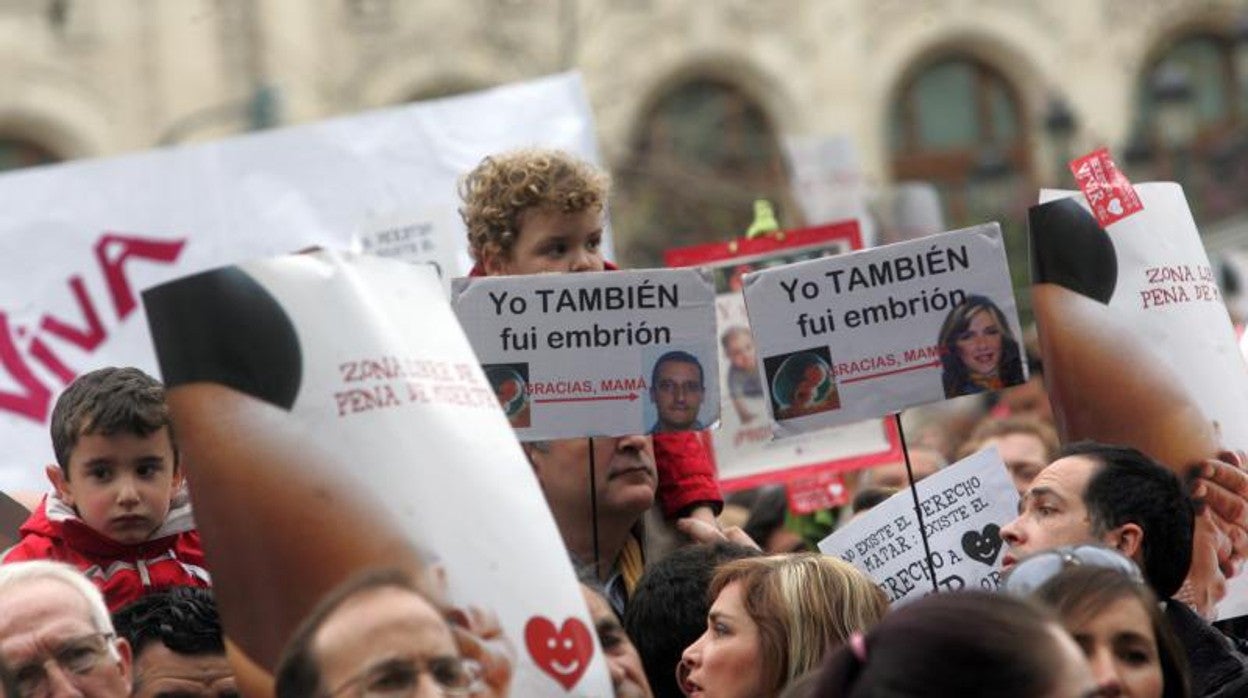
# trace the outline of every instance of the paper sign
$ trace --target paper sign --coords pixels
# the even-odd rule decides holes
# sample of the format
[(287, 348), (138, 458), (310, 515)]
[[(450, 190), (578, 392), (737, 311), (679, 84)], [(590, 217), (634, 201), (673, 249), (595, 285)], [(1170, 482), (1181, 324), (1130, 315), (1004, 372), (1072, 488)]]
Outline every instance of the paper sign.
[(712, 379), (719, 371), (715, 346), (714, 290), (709, 277), (695, 270), (651, 270), (455, 279), (452, 305), (504, 410), (521, 441), (707, 429), (719, 420), (719, 384)]
[(849, 252), (861, 248), (856, 221), (848, 221), (830, 225), (790, 231), (753, 238), (668, 250), (664, 260), (671, 266), (696, 266), (712, 273), (716, 284), (717, 329), (720, 372), (720, 389), (725, 401), (719, 429), (713, 431), (713, 452), (721, 486), (726, 491), (786, 482), (797, 477), (806, 479), (830, 472), (869, 467), (902, 458), (900, 442), (892, 420), (868, 420), (781, 440), (774, 439), (767, 409), (767, 396), (758, 367), (753, 337), (741, 290), (746, 272)]
[(786, 494), (789, 508), (794, 514), (805, 515), (817, 511), (841, 506), (850, 502), (849, 490), (841, 473), (826, 471), (807, 476), (792, 478), (786, 485)]
[[(937, 584), (942, 591), (971, 590), (996, 591), (1001, 574), (997, 564), (1004, 546), (999, 530), (1017, 517), (1018, 495), (1012, 480), (995, 448), (988, 448), (962, 460), (917, 483), (923, 523), (928, 535)], [(824, 539), (818, 546), (821, 552), (839, 557), (858, 567), (880, 586), (894, 606), (926, 596), (934, 592), (911, 490), (905, 488)]]
[(1106, 227), (1141, 210), (1143, 206), (1134, 188), (1126, 177), (1118, 168), (1105, 147), (1070, 162), (1069, 167), (1101, 227)]
[(610, 695), (610, 682), (600, 656), (582, 642), (566, 655), (581, 662), (553, 678), (548, 672), (551, 654), (525, 646), (533, 628), (592, 628), (559, 533), (532, 472), (430, 268), (369, 256), (320, 253), (242, 264), (195, 275), (145, 291), (144, 300), (188, 475), (194, 482), (191, 493), (229, 641), (258, 666), (271, 671), (289, 634), (322, 596), (360, 568), (397, 567), (425, 576), (430, 590), (458, 606), (475, 606), (497, 613), (507, 643), (515, 649), (513, 695)]
[(1020, 330), (1000, 229), (993, 223), (908, 242), (747, 274), (744, 294), (768, 399), (767, 405), (779, 435), (800, 433), (894, 413), (905, 407), (1022, 383), (1027, 379)]
[(457, 236), (462, 227), (462, 222), (453, 206), (432, 207), (419, 214), (394, 214), (363, 222), (358, 233), (352, 237), (350, 250), (417, 264), (429, 264), (436, 270), (449, 298), (451, 280), (460, 275), (461, 264), (458, 258), (459, 246)]
[[(1236, 345), (1235, 336), (1212, 269), (1180, 187), (1169, 183), (1145, 183), (1136, 187), (1144, 209), (1104, 229), (1093, 216), (1086, 201), (1071, 192), (1044, 192), (1043, 202), (1028, 212), (1033, 266), (1032, 298), (1045, 365), (1045, 378), (1058, 430), (1064, 442), (1089, 439), (1139, 448), (1186, 478), (1189, 467), (1224, 450), (1248, 451), (1248, 371)], [(1248, 613), (1248, 576), (1239, 571), (1229, 582), (1227, 595), (1217, 612), (1224, 618)], [(1207, 579), (1217, 580), (1218, 570), (1193, 568)], [(1196, 546), (1210, 541), (1198, 531)]]
[(0, 493), (0, 550), (6, 550), (16, 544), (20, 539), (19, 529), (31, 513), (27, 508), (4, 493)]
[(490, 153), (541, 143), (597, 161), (590, 107), (577, 74), (566, 74), (425, 103), (418, 103), (217, 141), (0, 174), (0, 195), (6, 210), (0, 223), (0, 371), (0, 441), (6, 448), (0, 467), (0, 491), (47, 488), (42, 465), (53, 461), (47, 422), (57, 395), (79, 374), (103, 366), (134, 366), (155, 375), (156, 363), (138, 294), (150, 285), (242, 260), (284, 254), (314, 246), (339, 249), (350, 246), (353, 235), (374, 233), (382, 226), (434, 223), (438, 261), (446, 250), (461, 263), (447, 273), (449, 279), (469, 271), (465, 229), (455, 218), (457, 179)]

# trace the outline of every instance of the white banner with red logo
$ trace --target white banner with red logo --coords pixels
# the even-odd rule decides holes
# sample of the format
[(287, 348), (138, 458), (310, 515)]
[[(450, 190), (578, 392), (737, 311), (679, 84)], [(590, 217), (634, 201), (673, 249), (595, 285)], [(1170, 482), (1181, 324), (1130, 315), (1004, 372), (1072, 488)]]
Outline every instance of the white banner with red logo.
[(353, 248), (433, 263), (454, 276), (468, 271), (465, 234), (456, 214), (455, 180), (491, 152), (537, 144), (560, 148), (596, 160), (591, 114), (578, 75), (568, 74), (478, 93), (216, 142), (34, 169), (0, 176), (0, 196), (7, 206), (0, 227), (5, 252), (0, 273), (0, 440), (6, 447), (0, 462), (0, 490), (44, 488), (42, 467), (53, 460), (47, 426), (55, 396), (78, 374), (104, 365), (132, 365), (154, 373), (156, 365), (136, 294), (152, 284), (211, 267), (315, 246)]
[(373, 256), (324, 252), (251, 262), (200, 273), (150, 289), (143, 296), (174, 421), (180, 428), (197, 519), (212, 568), (215, 590), (233, 646), (262, 668), (273, 669), (287, 637), (321, 596), (361, 569), (398, 568), (424, 578), (426, 592), (453, 605), (497, 614), (515, 672), (512, 696), (608, 695), (609, 683), (564, 545), (537, 482), (432, 271)]

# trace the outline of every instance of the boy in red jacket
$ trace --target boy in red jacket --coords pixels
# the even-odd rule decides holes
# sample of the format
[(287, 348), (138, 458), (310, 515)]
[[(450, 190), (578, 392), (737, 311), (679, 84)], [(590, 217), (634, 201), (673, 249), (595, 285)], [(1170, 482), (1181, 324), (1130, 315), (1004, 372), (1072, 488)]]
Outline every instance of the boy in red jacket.
[(51, 419), (51, 437), (58, 464), (45, 467), (53, 488), (21, 528), (22, 540), (5, 553), (0, 563), (49, 558), (74, 565), (101, 589), (111, 610), (116, 610), (146, 593), (172, 586), (211, 586), (186, 495), (162, 384), (135, 368), (103, 368), (78, 377), (59, 397)]

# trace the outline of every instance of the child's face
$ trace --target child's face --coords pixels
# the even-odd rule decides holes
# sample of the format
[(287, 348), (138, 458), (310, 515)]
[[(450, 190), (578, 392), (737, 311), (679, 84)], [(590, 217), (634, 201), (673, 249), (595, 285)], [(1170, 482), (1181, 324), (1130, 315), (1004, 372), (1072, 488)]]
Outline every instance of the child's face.
[(496, 255), (482, 261), (488, 275), (512, 275), (559, 272), (603, 271), (604, 267), (601, 246), (603, 223), (601, 210), (593, 209), (572, 213), (536, 209), (525, 212), (521, 217), (520, 230), (508, 256)]
[(735, 335), (729, 339), (726, 345), (726, 353), (731, 365), (740, 370), (752, 370), (756, 364), (756, 356), (752, 338), (748, 333), (741, 332)]
[(120, 543), (133, 544), (145, 541), (161, 526), (170, 508), (172, 496), (181, 483), (181, 474), (174, 469), (174, 455), (167, 428), (163, 428), (145, 437), (123, 432), (108, 436), (97, 434), (81, 434), (71, 453), (67, 479), (58, 467), (50, 466), (49, 475), (63, 500), (75, 508), (83, 522), (93, 529)]

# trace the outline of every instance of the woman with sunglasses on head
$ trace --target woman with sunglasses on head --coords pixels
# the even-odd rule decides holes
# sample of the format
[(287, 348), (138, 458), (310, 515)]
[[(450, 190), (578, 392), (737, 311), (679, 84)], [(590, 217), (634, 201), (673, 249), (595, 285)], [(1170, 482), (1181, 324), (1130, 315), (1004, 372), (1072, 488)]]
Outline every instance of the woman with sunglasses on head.
[(1157, 599), (1133, 561), (1110, 548), (1097, 545), (1080, 545), (1039, 552), (1018, 562), (1005, 577), (1002, 588), (1007, 592), (1037, 599), (1054, 609), (1066, 630), (1073, 636), (1088, 659), (1102, 695), (1135, 698), (1186, 698), (1191, 695), (1186, 656), (1174, 635)]

